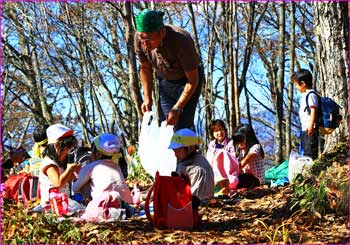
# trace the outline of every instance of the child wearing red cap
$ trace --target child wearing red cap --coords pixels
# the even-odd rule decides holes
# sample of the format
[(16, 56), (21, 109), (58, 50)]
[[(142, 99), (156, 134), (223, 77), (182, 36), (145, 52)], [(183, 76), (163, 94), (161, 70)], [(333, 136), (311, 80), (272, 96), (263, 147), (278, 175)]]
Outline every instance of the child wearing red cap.
[(71, 129), (61, 124), (54, 124), (47, 128), (46, 132), (48, 139), (48, 144), (46, 148), (43, 153), (43, 159), (41, 163), (39, 177), (40, 182), (41, 198), (41, 205), (46, 206), (49, 202), (49, 189), (54, 188), (59, 188), (61, 193), (66, 193), (69, 197), (70, 193), (69, 186), (70, 182), (74, 179), (76, 174), (80, 169), (80, 165), (75, 163), (71, 164), (67, 164), (67, 160), (69, 152), (77, 143), (77, 139), (73, 136), (74, 130)]

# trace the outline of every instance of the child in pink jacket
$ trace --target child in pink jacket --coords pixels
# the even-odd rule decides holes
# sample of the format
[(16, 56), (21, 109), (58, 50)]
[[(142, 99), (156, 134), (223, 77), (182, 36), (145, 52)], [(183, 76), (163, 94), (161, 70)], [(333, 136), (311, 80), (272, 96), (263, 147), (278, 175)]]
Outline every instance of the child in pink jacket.
[(225, 194), (230, 190), (236, 189), (238, 183), (239, 165), (238, 159), (235, 156), (235, 148), (233, 142), (227, 135), (227, 131), (224, 121), (217, 119), (212, 121), (209, 128), (210, 132), (210, 135), (213, 140), (209, 143), (206, 157), (213, 169), (216, 187), (216, 192), (221, 192)]
[(110, 134), (102, 134), (94, 139), (91, 155), (91, 160), (93, 161), (82, 168), (79, 173), (77, 181), (73, 185), (73, 189), (75, 193), (79, 193), (87, 185), (91, 185), (91, 195), (92, 199), (88, 205), (82, 218), (89, 221), (95, 221), (119, 219), (122, 217), (114, 217), (106, 216), (106, 213), (120, 215), (121, 201), (131, 204), (133, 202), (130, 191), (126, 183), (119, 165), (119, 160), (122, 156), (120, 149), (121, 145), (117, 136)]

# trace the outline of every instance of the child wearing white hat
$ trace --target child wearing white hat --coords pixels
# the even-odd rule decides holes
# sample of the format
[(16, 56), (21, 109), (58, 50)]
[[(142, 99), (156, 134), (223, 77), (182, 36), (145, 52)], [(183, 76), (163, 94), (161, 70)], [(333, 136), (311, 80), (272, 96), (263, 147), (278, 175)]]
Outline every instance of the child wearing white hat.
[(70, 182), (74, 179), (76, 174), (80, 169), (80, 164), (67, 164), (67, 160), (69, 152), (77, 144), (77, 140), (73, 135), (75, 131), (61, 124), (55, 124), (48, 127), (46, 131), (48, 142), (47, 146), (43, 153), (43, 159), (40, 166), (40, 171), (39, 175), (41, 195), (41, 205), (46, 206), (49, 202), (49, 189), (54, 187), (59, 188), (61, 193), (66, 193), (69, 197), (70, 193), (69, 186)]
[(171, 142), (168, 148), (173, 149), (176, 157), (178, 161), (177, 162), (176, 172), (179, 174), (184, 173), (189, 175), (191, 182), (191, 187), (192, 195), (197, 196), (201, 200), (213, 197), (214, 191), (214, 174), (212, 169), (209, 163), (205, 157), (197, 151), (199, 144), (202, 144), (202, 139), (198, 136), (190, 129), (185, 128), (179, 130), (175, 132), (171, 140)]
[(118, 163), (120, 158), (122, 157), (120, 150), (121, 145), (118, 137), (112, 134), (102, 134), (94, 139), (91, 155), (91, 160), (93, 161), (82, 168), (79, 173), (77, 181), (73, 185), (73, 192), (79, 193), (87, 184), (91, 183), (91, 195), (92, 199), (95, 199), (103, 193), (115, 191), (119, 193), (122, 200), (128, 203), (132, 203), (131, 193), (125, 181), (120, 167)]

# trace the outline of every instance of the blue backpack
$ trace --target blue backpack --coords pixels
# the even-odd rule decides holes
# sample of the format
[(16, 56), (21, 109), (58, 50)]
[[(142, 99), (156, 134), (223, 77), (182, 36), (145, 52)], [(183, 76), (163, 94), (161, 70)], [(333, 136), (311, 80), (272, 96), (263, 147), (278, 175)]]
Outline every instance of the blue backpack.
[(306, 99), (306, 106), (305, 110), (307, 110), (310, 114), (310, 108), (308, 104), (308, 98), (311, 93), (313, 93), (317, 95), (319, 104), (317, 114), (317, 124), (319, 128), (319, 130), (322, 135), (326, 135), (332, 133), (335, 129), (339, 127), (342, 117), (340, 114), (340, 107), (336, 102), (331, 99), (327, 97), (322, 97), (318, 95), (315, 91), (312, 91), (307, 94)]

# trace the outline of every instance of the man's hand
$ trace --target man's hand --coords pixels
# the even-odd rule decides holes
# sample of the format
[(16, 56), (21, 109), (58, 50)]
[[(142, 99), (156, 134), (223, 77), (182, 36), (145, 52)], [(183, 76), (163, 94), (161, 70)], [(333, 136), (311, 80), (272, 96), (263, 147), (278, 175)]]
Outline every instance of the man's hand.
[(171, 109), (169, 113), (168, 113), (166, 121), (166, 125), (171, 125), (176, 126), (179, 120), (180, 115), (181, 113), (180, 111), (173, 108), (172, 111)]
[(148, 112), (146, 111), (151, 111), (152, 107), (152, 101), (148, 100), (147, 100), (143, 101), (143, 102), (141, 106), (141, 109), (143, 113)]

